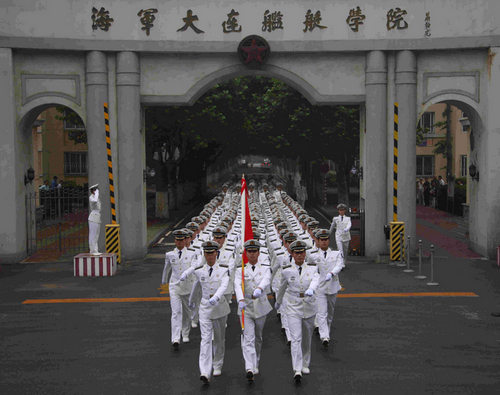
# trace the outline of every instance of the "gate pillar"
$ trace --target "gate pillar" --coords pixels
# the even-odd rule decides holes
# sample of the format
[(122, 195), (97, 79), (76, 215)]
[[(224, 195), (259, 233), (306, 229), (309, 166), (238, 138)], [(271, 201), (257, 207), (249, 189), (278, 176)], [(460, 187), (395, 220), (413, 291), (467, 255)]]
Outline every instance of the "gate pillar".
[(406, 235), (411, 237), (411, 251), (415, 250), (417, 241), (416, 232), (416, 139), (417, 117), (417, 68), (416, 55), (410, 51), (402, 51), (397, 53), (396, 58), (396, 100), (399, 106), (398, 117), (398, 180), (397, 197), (398, 205), (397, 210), (398, 216), (397, 220), (405, 223), (405, 227)]
[(384, 252), (386, 243), (384, 232), (384, 226), (387, 220), (386, 210), (387, 182), (387, 99), (387, 62), (385, 53), (381, 51), (372, 51), (367, 54), (366, 84), (366, 133), (364, 137), (364, 165), (363, 178), (365, 198), (365, 232), (367, 236), (365, 242), (365, 255), (372, 257)]
[(13, 263), (18, 262), (26, 257), (26, 223), (25, 196), (28, 191), (32, 191), (33, 187), (29, 184), (25, 186), (24, 181), (24, 176), (30, 165), (27, 160), (23, 160), (21, 153), (27, 151), (20, 147), (22, 143), (16, 130), (15, 109), (14, 102), (15, 98), (13, 56), (11, 48), (0, 48), (0, 106), (0, 118), (2, 122), (2, 131), (0, 135), (0, 180), (2, 187), (0, 191), (0, 200), (2, 216), (0, 223), (0, 258), (3, 263)]
[[(107, 153), (106, 138), (104, 116), (104, 105), (108, 100), (108, 79), (107, 58), (105, 53), (100, 51), (87, 52), (85, 81), (86, 87), (86, 115), (87, 113), (86, 125), (88, 144), (88, 164), (89, 186), (94, 184), (99, 183), (100, 196), (101, 202), (101, 226), (111, 223), (111, 208), (109, 187)], [(105, 238), (104, 231), (100, 231), (98, 246), (100, 252), (105, 251)]]
[(145, 158), (145, 140), (144, 131), (141, 131), (140, 76), (139, 55), (133, 52), (119, 52), (117, 56), (117, 68), (116, 72), (117, 80), (117, 91), (118, 135), (119, 195), (119, 208), (121, 231), (121, 244), (122, 260), (139, 259), (144, 258), (147, 252), (146, 185), (144, 180)]

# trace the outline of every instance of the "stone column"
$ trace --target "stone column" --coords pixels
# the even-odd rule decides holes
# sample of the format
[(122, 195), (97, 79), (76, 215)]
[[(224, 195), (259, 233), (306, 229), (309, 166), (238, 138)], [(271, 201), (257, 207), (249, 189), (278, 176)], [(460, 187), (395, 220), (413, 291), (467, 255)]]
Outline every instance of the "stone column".
[(387, 135), (386, 131), (387, 123), (387, 64), (385, 52), (380, 51), (372, 51), (367, 54), (366, 65), (366, 134), (364, 138), (364, 157), (363, 179), (365, 198), (365, 232), (366, 236), (365, 255), (372, 257), (384, 252), (386, 243), (383, 227), (386, 223), (387, 159)]
[(98, 183), (100, 192), (101, 204), (101, 226), (98, 246), (100, 252), (105, 252), (105, 225), (111, 223), (111, 205), (110, 201), (106, 138), (104, 119), (104, 105), (108, 100), (108, 78), (106, 53), (99, 51), (87, 52), (85, 81), (86, 89), (86, 110), (87, 116), (86, 123), (86, 127), (88, 143), (88, 162), (89, 186)]
[(143, 141), (144, 137), (141, 133), (140, 77), (140, 71), (139, 56), (133, 52), (119, 52), (117, 56), (117, 95), (118, 129), (118, 157), (120, 169), (119, 176), (119, 200), (121, 228), (121, 248), (123, 260), (140, 259), (145, 257), (147, 250), (145, 182), (143, 180), (143, 173), (145, 166)]
[[(33, 190), (24, 184), (24, 176), (31, 163), (24, 163), (20, 160), (19, 149), (20, 145), (16, 121), (16, 113), (14, 104), (15, 96), (13, 68), (13, 54), (11, 48), (0, 48), (0, 92), (0, 118), (2, 122), (2, 131), (0, 135), (0, 180), (2, 187), (0, 191), (0, 199), (2, 210), (2, 221), (0, 221), (0, 258), (3, 263), (14, 263), (18, 262), (26, 257), (26, 219), (25, 200), (26, 192)], [(20, 92), (20, 80), (18, 88)]]
[(399, 105), (398, 118), (398, 200), (398, 221), (405, 222), (405, 231), (406, 237), (411, 236), (412, 251), (417, 244), (416, 235), (416, 144), (417, 110), (417, 68), (416, 55), (410, 51), (402, 51), (397, 53), (396, 58), (396, 99)]

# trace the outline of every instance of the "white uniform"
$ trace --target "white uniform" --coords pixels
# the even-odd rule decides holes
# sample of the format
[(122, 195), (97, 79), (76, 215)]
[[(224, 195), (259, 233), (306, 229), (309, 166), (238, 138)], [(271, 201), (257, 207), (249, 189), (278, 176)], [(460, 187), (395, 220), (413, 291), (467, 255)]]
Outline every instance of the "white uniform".
[(172, 312), (171, 321), (171, 340), (173, 344), (175, 342), (180, 343), (181, 333), (183, 339), (188, 339), (191, 327), (191, 311), (188, 305), (189, 301), (189, 297), (194, 281), (193, 275), (188, 275), (185, 281), (180, 280), (181, 276), (184, 272), (188, 273), (194, 256), (194, 252), (184, 248), (182, 250), (176, 249), (165, 254), (165, 264), (162, 279), (162, 284), (166, 283), (170, 270), (171, 274), (169, 284), (170, 303)]
[(352, 225), (350, 217), (344, 216), (338, 216), (333, 218), (332, 223), (330, 229), (330, 233), (332, 233), (333, 229), (336, 228), (335, 234), (335, 238), (337, 245), (337, 249), (343, 253), (343, 267), (345, 267), (346, 258), (348, 253), (349, 242), (351, 239), (350, 233), (349, 231)]
[[(190, 302), (192, 302), (197, 289), (201, 287), (202, 296), (199, 308), (199, 317), (201, 337), (199, 361), (200, 373), (208, 378), (212, 375), (212, 369), (221, 370), (222, 368), (225, 350), (225, 327), (230, 308), (226, 300), (223, 296), (229, 282), (229, 271), (226, 265), (220, 265), (216, 260), (211, 276), (209, 273), (210, 266), (206, 264), (195, 269), (194, 273), (196, 277), (191, 293)], [(212, 306), (208, 300), (214, 296), (218, 298), (218, 304)]]
[(312, 289), (315, 293), (319, 283), (319, 275), (316, 264), (303, 263), (301, 272), (299, 272), (299, 267), (295, 264), (287, 266), (283, 269), (283, 274), (282, 283), (279, 290), (276, 301), (279, 303), (286, 299), (286, 313), (288, 317), (291, 339), (291, 351), (293, 370), (298, 373), (304, 368), (308, 368), (310, 363), (311, 355), (311, 342), (314, 325), (314, 320), (317, 310), (316, 296), (307, 297), (303, 294), (309, 289)]
[(94, 193), (89, 196), (89, 210), (90, 212), (88, 220), (89, 224), (89, 246), (91, 254), (99, 254), (98, 249), (98, 243), (100, 232), (101, 217), (100, 213), (101, 209), (101, 202), (99, 198), (99, 191), (97, 188)]
[[(333, 318), (335, 304), (338, 292), (341, 288), (338, 275), (342, 269), (343, 263), (342, 252), (328, 249), (325, 251), (321, 250), (317, 253), (316, 262), (320, 276), (320, 281), (317, 292), (318, 310), (317, 317), (317, 321), (319, 329), (320, 338), (330, 340), (330, 331)], [(328, 273), (332, 273), (332, 277), (330, 281), (325, 280)]]
[[(254, 371), (258, 370), (261, 352), (262, 342), (262, 334), (267, 315), (272, 309), (267, 297), (266, 289), (269, 287), (271, 276), (270, 265), (257, 262), (253, 271), (250, 263), (245, 264), (244, 276), (245, 280), (244, 287), (244, 295), (242, 291), (242, 270), (241, 265), (236, 270), (236, 274), (234, 284), (237, 301), (244, 299), (246, 305), (244, 317), (244, 333), (241, 346), (245, 363), (245, 369)], [(261, 297), (253, 299), (253, 292), (258, 288), (262, 289)], [(238, 309), (238, 313), (241, 318), (241, 310)]]

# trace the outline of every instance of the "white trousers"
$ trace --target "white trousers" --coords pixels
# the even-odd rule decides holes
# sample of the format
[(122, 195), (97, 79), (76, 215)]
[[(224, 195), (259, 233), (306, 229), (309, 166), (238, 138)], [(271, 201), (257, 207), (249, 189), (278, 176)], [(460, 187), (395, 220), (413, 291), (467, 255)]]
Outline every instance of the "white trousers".
[(172, 313), (171, 318), (171, 339), (172, 343), (176, 342), (180, 342), (181, 334), (182, 332), (182, 337), (189, 337), (191, 326), (191, 311), (188, 306), (189, 302), (189, 295), (178, 295), (174, 293), (170, 293), (170, 301)]
[(286, 303), (287, 303), (285, 299), (283, 299), (282, 304), (280, 307), (279, 312), (281, 316), (281, 325), (285, 330), (287, 341), (291, 341), (290, 330), (288, 321), (288, 317), (286, 313)]
[(195, 323), (198, 323), (199, 319), (199, 308), (201, 301), (202, 295), (201, 290), (202, 289), (198, 288), (197, 289), (193, 295), (192, 301), (195, 303), (195, 307), (191, 312), (191, 321)]
[[(254, 371), (258, 368), (260, 360), (263, 334), (263, 330), (267, 316), (267, 315), (257, 318), (252, 318), (245, 315), (245, 325), (243, 338), (241, 340), (241, 344), (243, 356), (245, 363), (245, 370), (250, 370)], [(241, 315), (240, 317), (240, 325), (241, 323)]]
[(345, 267), (345, 265), (349, 249), (349, 245), (350, 241), (342, 241), (341, 238), (337, 238), (336, 236), (336, 242), (338, 250), (342, 250), (343, 254), (343, 267)]
[(303, 367), (309, 367), (311, 356), (311, 345), (315, 315), (308, 318), (302, 318), (294, 316), (288, 316), (288, 322), (290, 330), (291, 340), (291, 352), (293, 371), (301, 371)]
[(98, 253), (98, 241), (100, 233), (100, 223), (92, 222), (90, 221), (88, 222), (89, 226), (89, 245), (90, 253)]
[(319, 334), (321, 339), (330, 339), (330, 333), (333, 317), (337, 294), (331, 294), (317, 293), (318, 312), (316, 317), (319, 329)]
[(202, 319), (201, 316), (199, 321), (200, 325), (201, 339), (199, 361), (200, 374), (206, 375), (210, 377), (212, 373), (212, 369), (222, 369), (225, 350), (225, 336), (227, 316), (216, 319)]

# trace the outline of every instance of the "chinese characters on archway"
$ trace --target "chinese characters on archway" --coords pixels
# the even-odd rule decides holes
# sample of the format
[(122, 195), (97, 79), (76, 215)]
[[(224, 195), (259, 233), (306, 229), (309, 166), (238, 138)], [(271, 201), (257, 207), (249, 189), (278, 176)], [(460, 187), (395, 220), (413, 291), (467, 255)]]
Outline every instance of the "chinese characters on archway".
[[(284, 20), (285, 16), (280, 10), (267, 10), (263, 13), (262, 26), (262, 32), (272, 32), (276, 30), (284, 30), (285, 25)], [(409, 23), (404, 19), (408, 12), (398, 7), (390, 9), (386, 15), (386, 27), (388, 31), (408, 29)], [(99, 29), (107, 32), (115, 20), (110, 16), (110, 12), (103, 7), (99, 10), (93, 6), (91, 19), (93, 31)], [(320, 10), (309, 10), (304, 14), (303, 28), (301, 28), (304, 33), (311, 32), (316, 29), (320, 30), (329, 28), (324, 23)], [(360, 31), (360, 28), (368, 18), (360, 7), (356, 6), (355, 8), (350, 9), (347, 16), (346, 23), (352, 31), (356, 33)], [(238, 22), (239, 12), (232, 8), (221, 23), (222, 32), (227, 34), (232, 33), (238, 33), (242, 32), (243, 28)], [(155, 14), (158, 14), (158, 9), (152, 8), (140, 10), (137, 15), (142, 26), (141, 30), (149, 36), (151, 29), (154, 29)], [(178, 28), (176, 32), (183, 32), (190, 28), (198, 35), (205, 32), (194, 24), (200, 21), (197, 15), (193, 15), (193, 10), (187, 10), (186, 17), (182, 18), (184, 25)], [(428, 11), (425, 17), (425, 36), (430, 38), (430, 13)], [(290, 26), (289, 29), (296, 29), (298, 26)]]

